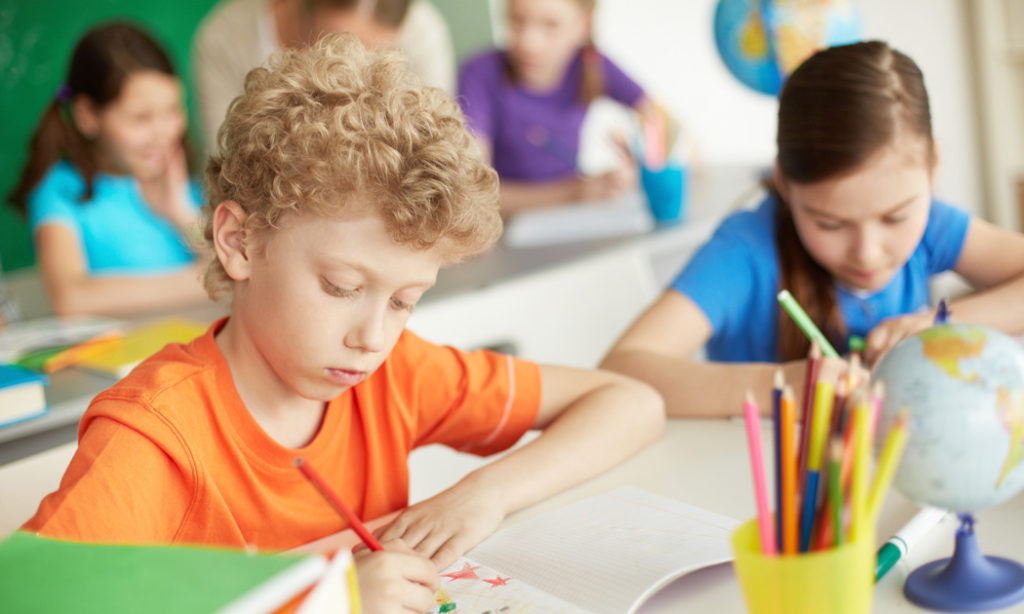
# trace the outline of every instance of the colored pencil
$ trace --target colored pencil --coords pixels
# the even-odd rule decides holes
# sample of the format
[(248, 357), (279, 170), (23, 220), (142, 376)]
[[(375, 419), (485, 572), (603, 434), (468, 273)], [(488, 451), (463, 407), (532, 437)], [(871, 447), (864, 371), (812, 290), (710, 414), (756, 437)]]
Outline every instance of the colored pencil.
[(867, 499), (867, 518), (869, 522), (874, 522), (878, 517), (885, 494), (891, 483), (908, 438), (908, 410), (904, 408), (888, 432), (881, 452), (873, 481)]
[(760, 413), (752, 395), (748, 390), (743, 407), (754, 486), (758, 518), (759, 535), (763, 553), (769, 556), (775, 555), (776, 551), (766, 481), (760, 431)]
[(831, 378), (831, 374), (823, 374), (816, 384), (810, 439), (807, 458), (807, 477), (802, 501), (803, 514), (801, 519), (800, 552), (806, 552), (809, 548), (817, 509), (818, 487), (828, 429), (830, 422), (831, 405), (833, 401), (835, 385)]
[(781, 441), (782, 420), (781, 415), (781, 399), (785, 382), (781, 369), (776, 369), (774, 376), (772, 399), (774, 468), (775, 506), (775, 540), (780, 549), (783, 542), (783, 516), (782, 512), (783, 506), (782, 470), (784, 459)]
[(830, 518), (832, 545), (838, 546), (842, 543), (843, 523), (842, 519), (843, 505), (843, 497), (840, 476), (840, 467), (843, 454), (841, 437), (834, 436), (831, 441), (830, 449), (829, 468), (829, 505), (831, 513)]
[(347, 521), (350, 526), (362, 540), (368, 548), (374, 551), (383, 550), (383, 546), (379, 542), (352, 511), (328, 486), (318, 473), (301, 457), (297, 457), (294, 464), (342, 518)]
[(944, 298), (939, 301), (936, 311), (934, 322), (935, 325), (943, 324), (947, 324), (949, 320), (949, 313), (947, 300)]
[(866, 506), (870, 465), (871, 436), (869, 421), (871, 412), (862, 390), (857, 396), (854, 406), (854, 452), (852, 476), (850, 492), (851, 511), (850, 538), (853, 542), (862, 534), (864, 527), (868, 522)]
[(797, 488), (799, 494), (805, 490), (806, 476), (806, 460), (810, 438), (812, 409), (813, 409), (815, 387), (820, 370), (822, 359), (820, 347), (816, 341), (812, 341), (808, 359), (802, 401), (802, 409), (800, 417), (801, 428), (796, 461), (798, 474), (798, 481)]
[(121, 342), (124, 336), (123, 332), (117, 329), (112, 329), (104, 332), (63, 350), (47, 359), (43, 365), (44, 373), (51, 374), (59, 370), (77, 363), (95, 355)]
[(782, 551), (786, 554), (796, 554), (798, 550), (798, 534), (799, 536), (797, 497), (796, 488), (797, 484), (796, 445), (794, 429), (796, 411), (792, 388), (786, 385), (782, 394), (780, 414), (782, 425), (781, 433), (782, 483), (783, 496), (781, 513), (777, 510), (776, 514), (781, 514), (783, 521), (783, 528)]
[(778, 301), (798, 326), (811, 341), (818, 341), (824, 355), (831, 358), (840, 358), (840, 356), (829, 342), (825, 336), (798, 303), (788, 290), (783, 289), (778, 293), (777, 298)]

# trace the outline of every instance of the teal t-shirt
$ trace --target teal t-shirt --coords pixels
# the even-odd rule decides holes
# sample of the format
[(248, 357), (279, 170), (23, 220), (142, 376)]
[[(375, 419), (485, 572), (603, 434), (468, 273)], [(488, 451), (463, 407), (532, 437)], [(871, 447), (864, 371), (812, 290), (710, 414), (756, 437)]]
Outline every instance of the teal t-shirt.
[[(90, 273), (101, 274), (158, 274), (180, 269), (194, 262), (194, 257), (184, 238), (170, 222), (152, 212), (143, 199), (137, 181), (132, 177), (97, 173), (93, 183), (93, 198), (84, 202), (80, 200), (85, 190), (85, 181), (70, 163), (63, 161), (54, 165), (29, 196), (28, 205), (29, 224), (34, 234), (43, 224), (56, 223), (66, 226), (77, 235)], [(197, 211), (202, 204), (198, 183), (192, 181), (190, 185), (190, 194)]]

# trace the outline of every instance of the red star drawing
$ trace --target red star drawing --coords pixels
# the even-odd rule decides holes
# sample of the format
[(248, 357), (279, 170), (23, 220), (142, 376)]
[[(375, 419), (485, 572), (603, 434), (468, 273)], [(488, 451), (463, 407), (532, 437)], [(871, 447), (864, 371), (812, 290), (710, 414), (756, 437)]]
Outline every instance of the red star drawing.
[(465, 563), (463, 567), (458, 571), (445, 574), (441, 574), (445, 577), (447, 577), (451, 580), (462, 579), (479, 579), (474, 570), (479, 568), (479, 566), (475, 567), (471, 567), (469, 563)]
[(492, 589), (494, 587), (506, 585), (511, 578), (502, 578), (499, 574), (499, 576), (493, 579), (483, 579), (483, 581), (492, 585)]

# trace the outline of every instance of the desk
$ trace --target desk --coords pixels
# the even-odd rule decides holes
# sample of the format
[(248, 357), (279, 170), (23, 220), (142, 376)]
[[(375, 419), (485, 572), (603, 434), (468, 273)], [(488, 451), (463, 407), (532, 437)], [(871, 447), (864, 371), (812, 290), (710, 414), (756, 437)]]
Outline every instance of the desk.
[[(737, 421), (715, 420), (670, 419), (663, 437), (609, 472), (511, 516), (505, 526), (624, 485), (631, 485), (743, 520), (753, 517), (755, 511), (743, 423)], [(663, 589), (640, 609), (640, 614), (677, 614), (681, 612), (727, 614), (747, 612), (731, 565), (721, 565), (684, 576)], [(948, 518), (888, 573), (876, 587), (873, 611), (877, 613), (906, 612), (928, 612), (906, 601), (902, 595), (902, 586), (907, 575), (922, 563), (952, 555), (955, 519)], [(997, 507), (977, 513), (977, 527), (979, 543), (984, 553), (1024, 561), (1024, 532), (1020, 529), (1024, 511), (1023, 493)], [(912, 516), (917, 508), (893, 490), (887, 498), (878, 527), (878, 539), (884, 541)], [(771, 429), (766, 427), (762, 431), (764, 449), (770, 449)], [(1024, 612), (1023, 603), (999, 612)]]

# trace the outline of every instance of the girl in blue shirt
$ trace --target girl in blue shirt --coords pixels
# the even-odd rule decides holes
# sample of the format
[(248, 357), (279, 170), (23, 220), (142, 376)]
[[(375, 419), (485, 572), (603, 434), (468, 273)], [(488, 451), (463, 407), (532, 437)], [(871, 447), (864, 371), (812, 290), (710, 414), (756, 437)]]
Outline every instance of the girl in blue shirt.
[(200, 201), (197, 185), (189, 181), (186, 164), (185, 125), (181, 84), (166, 53), (144, 32), (128, 23), (110, 23), (87, 32), (73, 50), (66, 81), (44, 113), (33, 136), (29, 155), (18, 183), (8, 198), (29, 217), (40, 271), (55, 313), (62, 315), (78, 313), (119, 314), (155, 308), (171, 308), (204, 299), (205, 294), (198, 279), (201, 268), (187, 238), (197, 220)]
[[(738, 413), (748, 388), (768, 408), (774, 370), (782, 366), (786, 380), (802, 391), (809, 341), (777, 305), (776, 294), (788, 288), (840, 352), (847, 350), (851, 334), (866, 337), (865, 359), (870, 364), (901, 339), (933, 324), (928, 288), (929, 277), (946, 270), (955, 270), (979, 291), (951, 303), (952, 319), (990, 326), (1012, 334), (1023, 331), (1024, 238), (934, 199), (932, 192), (939, 155), (932, 134), (928, 97), (920, 70), (910, 58), (881, 42), (867, 42), (819, 51), (792, 73), (780, 93), (776, 161), (772, 190), (757, 210), (740, 212), (726, 219), (668, 289), (631, 327), (607, 355), (602, 366), (648, 381), (663, 393), (670, 415), (722, 415)], [(708, 362), (693, 361), (691, 356), (704, 345)]]

